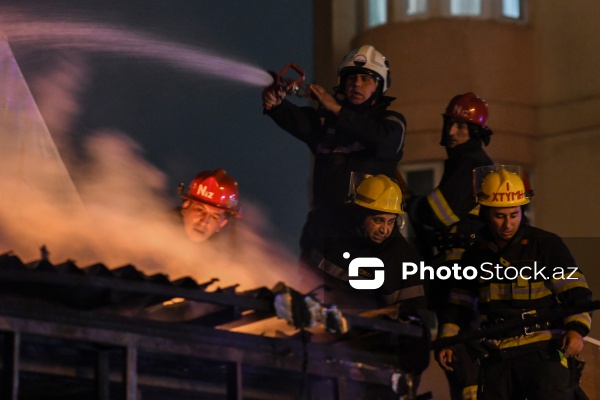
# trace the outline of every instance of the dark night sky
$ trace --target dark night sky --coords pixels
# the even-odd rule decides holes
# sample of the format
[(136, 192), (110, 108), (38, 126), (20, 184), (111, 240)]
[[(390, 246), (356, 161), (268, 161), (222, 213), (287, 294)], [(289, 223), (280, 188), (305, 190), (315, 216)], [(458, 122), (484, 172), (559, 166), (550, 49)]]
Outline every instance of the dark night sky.
[[(263, 115), (260, 98), (262, 88), (245, 83), (232, 71), (231, 80), (176, 68), (129, 54), (102, 52), (81, 52), (91, 67), (88, 81), (81, 91), (78, 102), (81, 112), (73, 125), (72, 136), (80, 139), (90, 132), (100, 129), (121, 130), (141, 145), (146, 159), (168, 176), (167, 194), (175, 206), (178, 202), (176, 187), (180, 181), (189, 182), (199, 170), (223, 167), (239, 181), (242, 203), (250, 202), (265, 212), (273, 226), (273, 232), (294, 250), (307, 210), (307, 190), (310, 171), (310, 155), (306, 146), (278, 128), (269, 118)], [(36, 21), (41, 17), (57, 21), (86, 21), (149, 33), (158, 38), (187, 45), (204, 52), (258, 67), (278, 71), (288, 62), (293, 62), (305, 68), (308, 82), (312, 77), (312, 9), (309, 1), (291, 0), (231, 1), (183, 0), (104, 1), (64, 0), (13, 0), (14, 6), (25, 12), (24, 18)], [(46, 67), (47, 59), (55, 61), (62, 54), (50, 49), (23, 47), (9, 38), (9, 43), (26, 78)]]

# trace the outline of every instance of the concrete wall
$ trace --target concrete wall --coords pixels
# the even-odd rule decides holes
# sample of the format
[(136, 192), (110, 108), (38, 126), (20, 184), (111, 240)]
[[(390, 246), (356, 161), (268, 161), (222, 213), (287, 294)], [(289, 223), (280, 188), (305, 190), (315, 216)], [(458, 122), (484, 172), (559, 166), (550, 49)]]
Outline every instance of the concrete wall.
[(371, 43), (390, 60), (392, 75), (392, 85), (388, 94), (397, 98), (393, 107), (407, 116), (408, 126), (404, 163), (444, 159), (445, 153), (439, 144), (441, 125), (441, 115), (452, 96), (472, 90), (488, 102), (490, 113), (488, 124), (494, 131), (494, 136), (488, 153), (496, 160), (508, 163), (518, 163), (529, 166), (533, 163), (533, 146), (536, 124), (535, 101), (535, 60), (533, 56), (534, 40), (533, 31), (526, 26), (470, 19), (444, 19), (440, 18), (390, 24), (366, 31), (355, 38), (353, 44)]

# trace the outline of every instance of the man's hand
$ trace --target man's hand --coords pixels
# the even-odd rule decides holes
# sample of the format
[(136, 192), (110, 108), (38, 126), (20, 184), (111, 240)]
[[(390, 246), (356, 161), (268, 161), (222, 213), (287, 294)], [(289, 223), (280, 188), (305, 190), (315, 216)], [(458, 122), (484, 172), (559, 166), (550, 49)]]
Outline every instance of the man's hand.
[(263, 108), (268, 111), (281, 104), (286, 95), (285, 91), (276, 91), (273, 87), (268, 87), (263, 90), (262, 94)]
[(451, 363), (458, 360), (454, 354), (453, 350), (447, 348), (439, 351), (437, 354), (436, 360), (442, 369), (446, 371), (453, 371), (453, 368), (451, 367)]
[(572, 330), (567, 330), (562, 338), (561, 347), (565, 357), (571, 357), (575, 356), (582, 351), (584, 344), (584, 340), (582, 335), (577, 332)]
[(323, 107), (327, 110), (335, 114), (335, 115), (339, 115), (341, 107), (332, 95), (327, 92), (324, 88), (320, 86), (315, 84), (311, 84), (309, 88), (314, 98), (318, 100)]

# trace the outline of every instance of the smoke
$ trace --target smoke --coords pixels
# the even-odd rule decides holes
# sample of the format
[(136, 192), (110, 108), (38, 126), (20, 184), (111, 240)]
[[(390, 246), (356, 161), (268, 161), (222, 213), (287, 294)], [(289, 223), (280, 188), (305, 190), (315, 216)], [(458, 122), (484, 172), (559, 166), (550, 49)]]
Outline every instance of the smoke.
[[(240, 290), (272, 286), (280, 280), (300, 290), (307, 290), (319, 284), (318, 279), (312, 279), (299, 273), (295, 256), (287, 253), (284, 246), (269, 236), (269, 222), (258, 207), (244, 200), (244, 187), (239, 188), (245, 218), (228, 225), (216, 240), (200, 245), (187, 242), (180, 222), (166, 196), (166, 175), (144, 159), (144, 149), (124, 132), (106, 129), (86, 134), (83, 146), (77, 152), (71, 142), (74, 122), (80, 113), (78, 97), (85, 89), (90, 73), (83, 57), (69, 57), (58, 62), (30, 80), (32, 92), (36, 94), (35, 102), (6, 41), (0, 40), (0, 137), (3, 143), (0, 154), (0, 249), (10, 250), (26, 262), (40, 258), (39, 248), (45, 245), (54, 264), (72, 259), (80, 268), (100, 262), (111, 268), (131, 264), (146, 274), (165, 273), (172, 279), (188, 276), (201, 283), (217, 277), (219, 287), (238, 285)], [(40, 39), (43, 30), (46, 45), (51, 42), (57, 46), (63, 40), (102, 46), (115, 43), (115, 29), (91, 25), (64, 24), (61, 36), (49, 25), (7, 23), (6, 18), (1, 26), (18, 40)], [(160, 58), (165, 56), (169, 44), (152, 41), (149, 46), (138, 47), (137, 54)], [(185, 65), (202, 69), (201, 58), (183, 47), (179, 61)], [(132, 46), (145, 38), (139, 34), (133, 34), (134, 41), (119, 41), (119, 51), (133, 51)], [(27, 37), (18, 32), (28, 32)], [(47, 126), (52, 126), (52, 136)], [(206, 166), (210, 169), (222, 166)], [(169, 56), (174, 54), (170, 47)]]

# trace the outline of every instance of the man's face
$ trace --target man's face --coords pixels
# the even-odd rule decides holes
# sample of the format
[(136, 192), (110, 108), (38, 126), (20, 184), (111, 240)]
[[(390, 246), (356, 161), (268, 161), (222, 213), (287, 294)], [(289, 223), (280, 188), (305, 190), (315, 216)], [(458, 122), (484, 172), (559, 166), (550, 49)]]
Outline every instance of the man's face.
[(347, 101), (355, 105), (359, 105), (363, 103), (373, 95), (377, 89), (377, 81), (371, 75), (365, 74), (351, 74), (346, 77), (345, 88), (345, 94)]
[(398, 216), (396, 214), (386, 213), (381, 213), (383, 214), (371, 215), (366, 216), (363, 221), (363, 226), (368, 238), (372, 241), (379, 244), (389, 237), (393, 230)]
[(182, 206), (181, 212), (183, 217), (183, 224), (185, 233), (192, 242), (196, 243), (200, 243), (206, 240), (221, 229), (227, 224), (228, 220), (226, 212), (216, 207), (192, 200), (185, 200)]
[(498, 244), (503, 245), (512, 239), (516, 233), (521, 223), (522, 217), (522, 210), (520, 206), (514, 207), (505, 207), (503, 208), (489, 207), (489, 221), (491, 230), (494, 238)]
[(447, 148), (454, 148), (459, 145), (467, 142), (470, 138), (468, 126), (467, 122), (459, 120), (451, 120), (451, 124), (449, 128), (448, 135), (448, 141)]

